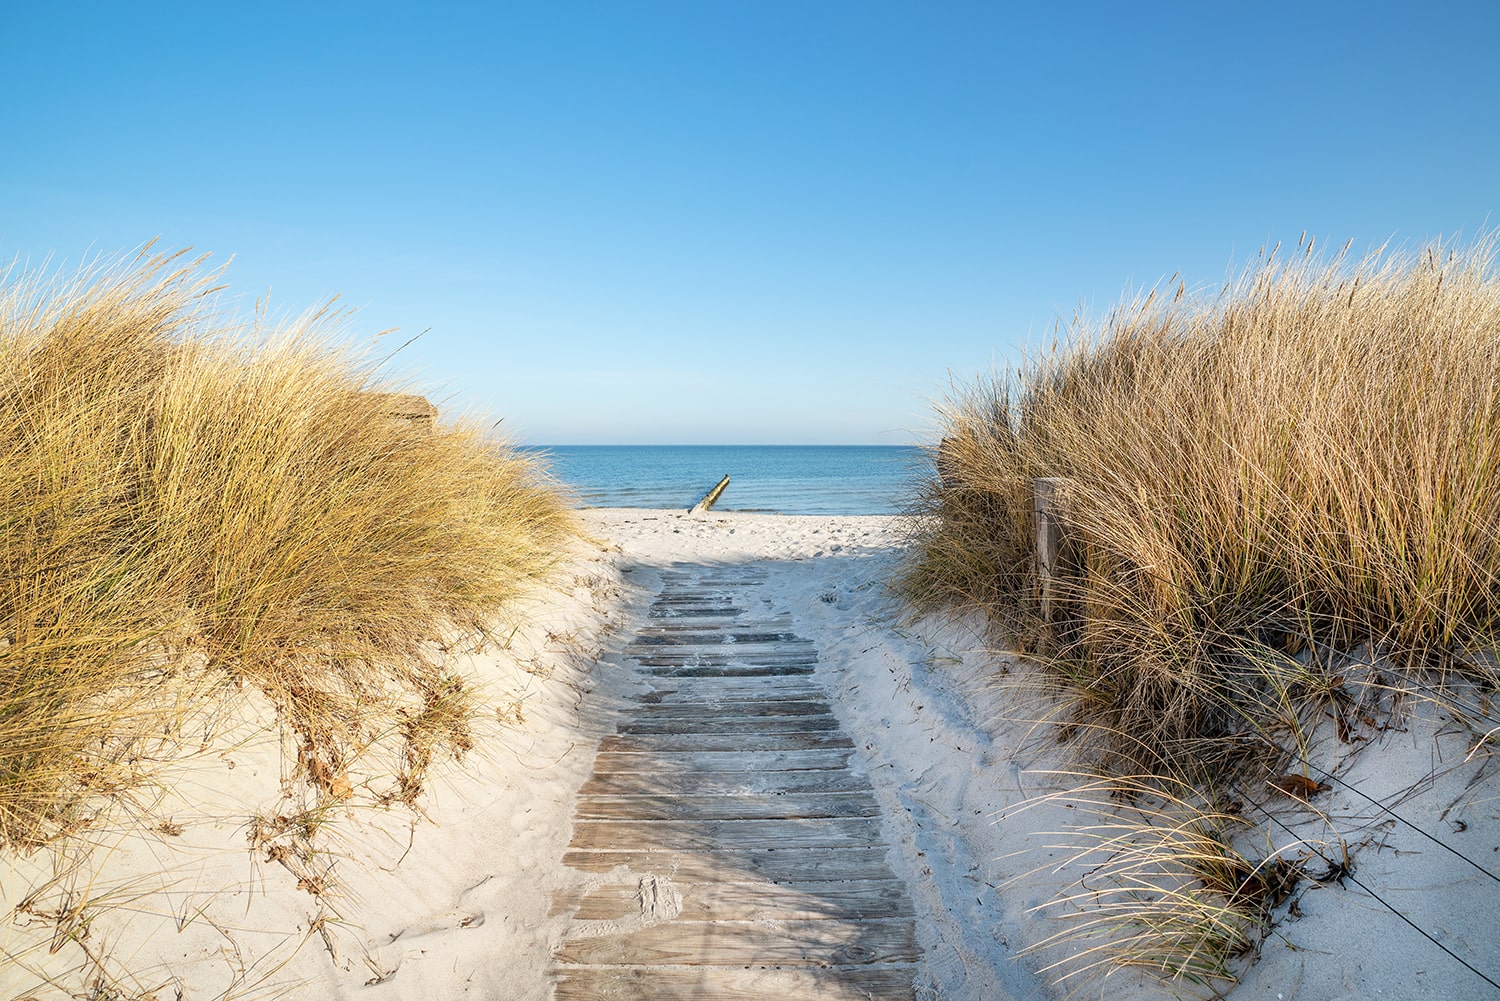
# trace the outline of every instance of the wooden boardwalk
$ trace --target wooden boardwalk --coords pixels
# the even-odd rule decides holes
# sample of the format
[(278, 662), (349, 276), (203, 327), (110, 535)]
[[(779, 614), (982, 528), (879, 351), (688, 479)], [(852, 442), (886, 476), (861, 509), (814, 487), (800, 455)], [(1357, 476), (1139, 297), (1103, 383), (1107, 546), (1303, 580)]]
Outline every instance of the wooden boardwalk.
[(626, 652), (654, 682), (598, 752), (593, 776), (581, 791), (567, 864), (580, 872), (579, 889), (556, 895), (554, 912), (571, 914), (569, 935), (554, 955), (555, 998), (723, 1001), (830, 999), (912, 999), (917, 950), (910, 897), (888, 866), (876, 801), (866, 778), (848, 766), (852, 750), (813, 674), (818, 651), (791, 631), (788, 618), (756, 611), (765, 572), (752, 566), (684, 566), (665, 572), (663, 589)]

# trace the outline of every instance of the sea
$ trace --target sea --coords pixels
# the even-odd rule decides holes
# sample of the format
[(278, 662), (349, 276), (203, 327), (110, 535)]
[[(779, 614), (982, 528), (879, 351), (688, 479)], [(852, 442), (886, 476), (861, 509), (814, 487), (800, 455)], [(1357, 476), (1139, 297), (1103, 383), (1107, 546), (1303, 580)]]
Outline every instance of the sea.
[(554, 475), (572, 490), (583, 507), (687, 508), (695, 504), (727, 474), (731, 480), (713, 510), (795, 514), (896, 514), (910, 508), (920, 486), (928, 460), (923, 449), (914, 446), (680, 445), (657, 446), (613, 445), (526, 446), (524, 450), (543, 454)]

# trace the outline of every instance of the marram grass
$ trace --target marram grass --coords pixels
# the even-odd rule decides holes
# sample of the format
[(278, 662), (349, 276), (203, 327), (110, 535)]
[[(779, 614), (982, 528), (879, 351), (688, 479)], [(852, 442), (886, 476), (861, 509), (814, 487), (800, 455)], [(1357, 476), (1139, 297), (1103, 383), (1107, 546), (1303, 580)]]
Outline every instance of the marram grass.
[[(927, 526), (901, 583), (918, 608), (979, 608), (1022, 651), (1036, 652), (1074, 696), (1080, 721), (1129, 737), (1126, 769), (1192, 768), (1212, 762), (1228, 734), (1277, 727), (1302, 689), (1281, 667), (1297, 667), (1311, 696), (1327, 681), (1316, 676), (1326, 653), (1367, 647), (1381, 662), (1450, 679), (1487, 680), (1500, 601), (1500, 282), (1489, 242), (1459, 249), (1435, 246), (1417, 255), (1321, 260), (1308, 249), (1289, 262), (1271, 255), (1212, 298), (1154, 294), (1119, 307), (1100, 324), (1009, 374), (962, 390), (943, 407), (941, 468), (926, 498)], [(1040, 620), (1031, 485), (1040, 476), (1071, 480), (1070, 527), (1086, 555), (1084, 573), (1063, 586), (1078, 626), (1059, 635)], [(1311, 668), (1285, 654), (1314, 650)]]
[[(1069, 953), (1049, 973), (1072, 984), (1132, 967), (1214, 993), (1256, 949), (1297, 863), (1266, 847), (1258, 862), (1235, 851), (1244, 821), (1215, 809), (1213, 789), (1297, 778), (1318, 721), (1382, 717), (1402, 695), (1442, 700), (1497, 691), (1496, 630), (1500, 599), (1500, 287), (1491, 240), (1462, 247), (1433, 246), (1417, 254), (1317, 257), (1309, 244), (1288, 261), (1272, 252), (1215, 296), (1193, 296), (1180, 287), (1129, 302), (1013, 372), (962, 388), (941, 408), (941, 444), (900, 588), (917, 610), (977, 610), (1011, 648), (1031, 657), (1055, 701), (1046, 718), (1075, 741), (1090, 783), (1068, 795), (1097, 821), (1067, 833), (1068, 865), (1089, 875), (1045, 908), (1070, 924), (1036, 949)], [(1081, 557), (1057, 586), (1062, 615), (1043, 621), (1037, 565), (1034, 480), (1067, 480), (1065, 522)], [(1167, 806), (1131, 813), (1119, 796)]]
[(126, 763), (141, 741), (159, 737), (229, 680), (264, 689), (296, 737), (301, 771), (326, 789), (339, 781), (351, 757), (380, 733), (402, 733), (410, 745), (396, 795), (414, 797), (431, 756), (465, 749), (472, 695), (430, 655), (436, 643), (488, 618), (554, 565), (573, 530), (566, 507), (535, 466), (473, 426), (440, 424), (428, 434), (388, 415), (374, 366), (342, 344), (342, 318), (325, 312), (270, 330), (259, 320), (231, 328), (215, 313), (211, 274), (172, 257), (145, 257), (62, 281), (12, 275), (0, 296), (0, 513), (0, 843), (36, 843), (68, 829), (79, 803), (130, 780)]
[(1060, 857), (1022, 879), (1065, 875), (1075, 881), (1035, 910), (1059, 919), (1061, 930), (1026, 947), (1026, 954), (1064, 953), (1041, 970), (1060, 984), (1087, 982), (1127, 968), (1160, 976), (1190, 994), (1188, 985), (1212, 994), (1215, 981), (1234, 981), (1236, 965), (1257, 949), (1275, 910), (1292, 891), (1302, 873), (1281, 854), (1301, 847), (1300, 843), (1253, 858), (1236, 845), (1250, 826), (1242, 817), (1221, 811), (1182, 784), (1163, 783), (1159, 776), (1096, 778), (1079, 773), (1077, 788), (1035, 801), (1034, 806), (1061, 797), (1078, 810), (1082, 824), (1058, 835), (1064, 840), (1045, 846)]

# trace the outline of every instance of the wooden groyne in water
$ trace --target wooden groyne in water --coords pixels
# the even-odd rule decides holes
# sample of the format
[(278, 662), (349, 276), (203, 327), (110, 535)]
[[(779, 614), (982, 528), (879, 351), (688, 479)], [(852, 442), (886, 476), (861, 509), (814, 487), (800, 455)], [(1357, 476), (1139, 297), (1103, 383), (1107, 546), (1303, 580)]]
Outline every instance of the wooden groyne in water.
[(716, 503), (730, 482), (730, 477), (727, 473), (706, 495), (688, 510), (690, 514), (706, 512)]

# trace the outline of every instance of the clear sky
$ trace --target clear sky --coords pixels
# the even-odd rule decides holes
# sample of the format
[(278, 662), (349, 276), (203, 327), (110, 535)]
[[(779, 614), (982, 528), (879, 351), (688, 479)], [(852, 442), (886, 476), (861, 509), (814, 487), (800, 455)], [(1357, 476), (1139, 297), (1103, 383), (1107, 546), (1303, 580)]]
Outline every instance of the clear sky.
[(0, 258), (73, 267), (93, 254), (129, 251), (159, 234), (163, 246), (212, 252), (246, 309), (269, 291), (272, 308), (296, 315), (335, 294), (358, 309), (356, 331), (429, 332), (397, 357), (442, 405), (486, 411), (526, 443), (904, 443), (925, 437), (946, 384), (1012, 363), (1082, 306), (1101, 313), (1126, 291), (1180, 272), (1191, 285), (1215, 285), (1272, 241), (1415, 245), (1500, 225), (1500, 3), (1005, 3), (800, 0), (546, 3), (9, 3), (0, 24)]

